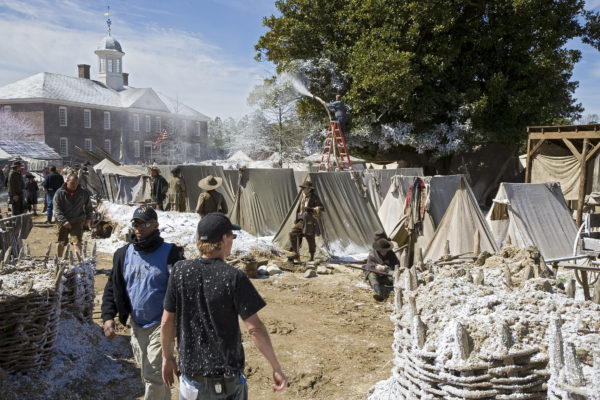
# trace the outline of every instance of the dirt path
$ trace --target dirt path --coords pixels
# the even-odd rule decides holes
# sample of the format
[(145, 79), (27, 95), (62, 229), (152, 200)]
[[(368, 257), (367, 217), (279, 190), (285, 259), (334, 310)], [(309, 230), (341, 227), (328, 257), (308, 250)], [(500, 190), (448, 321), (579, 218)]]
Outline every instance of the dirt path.
[[(290, 387), (283, 393), (272, 393), (270, 387), (271, 371), (267, 362), (254, 347), (247, 333), (243, 330), (243, 339), (246, 352), (246, 364), (251, 399), (364, 399), (369, 388), (378, 381), (389, 377), (392, 357), (393, 326), (389, 319), (392, 308), (391, 298), (384, 304), (375, 303), (363, 282), (359, 271), (344, 269), (343, 272), (307, 279), (300, 273), (287, 272), (268, 279), (254, 279), (253, 282), (268, 304), (259, 314), (269, 330), (278, 357), (290, 381)], [(143, 386), (138, 378), (129, 378), (109, 385), (97, 385), (104, 389), (99, 398), (131, 399), (143, 395)], [(28, 241), (33, 255), (45, 253), (49, 240), (55, 241), (55, 227), (43, 224), (45, 217), (34, 218), (35, 225)], [(112, 265), (112, 254), (99, 254), (95, 284), (96, 298), (94, 321), (100, 325), (100, 306), (102, 292)], [(132, 377), (139, 373), (132, 360), (127, 360)], [(121, 327), (120, 334), (129, 336), (129, 328)], [(94, 377), (90, 375), (88, 384), (94, 385)], [(177, 399), (178, 395), (174, 390), (173, 399)]]

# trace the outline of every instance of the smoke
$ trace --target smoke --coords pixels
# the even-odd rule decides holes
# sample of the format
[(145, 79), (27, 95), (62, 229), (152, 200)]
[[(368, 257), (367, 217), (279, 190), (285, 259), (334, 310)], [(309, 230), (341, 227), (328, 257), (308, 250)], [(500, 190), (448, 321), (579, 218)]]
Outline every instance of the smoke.
[(284, 72), (279, 77), (279, 81), (283, 83), (288, 81), (293, 87), (297, 93), (309, 97), (313, 97), (313, 96), (306, 86), (299, 78), (288, 73)]

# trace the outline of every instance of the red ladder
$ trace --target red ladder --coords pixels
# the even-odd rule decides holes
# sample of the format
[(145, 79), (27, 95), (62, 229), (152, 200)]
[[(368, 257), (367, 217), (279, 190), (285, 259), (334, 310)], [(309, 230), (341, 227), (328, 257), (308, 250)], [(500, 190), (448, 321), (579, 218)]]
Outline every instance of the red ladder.
[(344, 171), (349, 171), (352, 165), (340, 125), (338, 121), (330, 121), (327, 135), (324, 142), (321, 160), (318, 171), (321, 172), (327, 172), (331, 164), (330, 163), (331, 153), (333, 152), (335, 164), (340, 167)]

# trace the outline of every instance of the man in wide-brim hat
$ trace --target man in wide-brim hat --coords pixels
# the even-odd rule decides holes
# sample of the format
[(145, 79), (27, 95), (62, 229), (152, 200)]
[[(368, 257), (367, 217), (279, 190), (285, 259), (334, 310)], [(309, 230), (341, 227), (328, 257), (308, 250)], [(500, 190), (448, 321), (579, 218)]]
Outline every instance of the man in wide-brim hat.
[(373, 244), (373, 249), (369, 254), (365, 268), (364, 276), (374, 291), (374, 299), (378, 301), (383, 301), (387, 299), (391, 291), (393, 284), (393, 280), (389, 277), (380, 273), (388, 273), (399, 266), (399, 261), (394, 252), (392, 242), (380, 236)]
[(198, 187), (206, 191), (199, 195), (196, 208), (196, 212), (202, 217), (210, 213), (219, 212), (224, 214), (228, 214), (228, 206), (222, 194), (215, 190), (222, 185), (223, 178), (209, 175), (198, 181)]
[(299, 204), (296, 213), (295, 224), (289, 234), (292, 256), (287, 260), (292, 261), (299, 258), (299, 250), (302, 244), (302, 239), (305, 238), (308, 244), (310, 257), (310, 261), (314, 261), (314, 255), (316, 251), (316, 242), (315, 237), (320, 236), (321, 232), (318, 220), (320, 213), (324, 211), (324, 207), (313, 186), (311, 181), (305, 181), (300, 187), (302, 191)]
[(11, 170), (8, 175), (7, 183), (7, 187), (13, 215), (21, 215), (24, 211), (24, 196), (23, 198), (24, 183), (21, 170), (22, 170), (22, 164), (20, 160), (15, 160), (11, 166)]
[(168, 184), (168, 190), (167, 194), (169, 205), (169, 210), (174, 211), (185, 212), (187, 207), (186, 206), (187, 201), (186, 190), (186, 186), (184, 181), (181, 175), (181, 169), (178, 167), (171, 171), (172, 176)]

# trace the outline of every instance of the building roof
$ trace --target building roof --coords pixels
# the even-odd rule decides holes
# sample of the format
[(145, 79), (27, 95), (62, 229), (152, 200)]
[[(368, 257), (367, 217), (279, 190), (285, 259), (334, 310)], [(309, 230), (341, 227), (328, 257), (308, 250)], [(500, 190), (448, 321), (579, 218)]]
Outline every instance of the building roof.
[(120, 43), (109, 34), (107, 34), (100, 42), (97, 48), (97, 50), (116, 50), (122, 53), (123, 53)]
[[(93, 80), (46, 72), (42, 72), (0, 87), (0, 100), (42, 100), (61, 101), (108, 107), (128, 108), (132, 107), (156, 111), (167, 112), (178, 115), (206, 121), (210, 118), (194, 109), (155, 91), (151, 88), (140, 88), (126, 87), (122, 90), (117, 91), (107, 87), (103, 84)], [(141, 101), (144, 97), (147, 101)]]
[(22, 141), (0, 140), (0, 159), (6, 160), (15, 158), (18, 156), (23, 158), (45, 160), (62, 160), (62, 157), (49, 146), (43, 142), (29, 141)]

